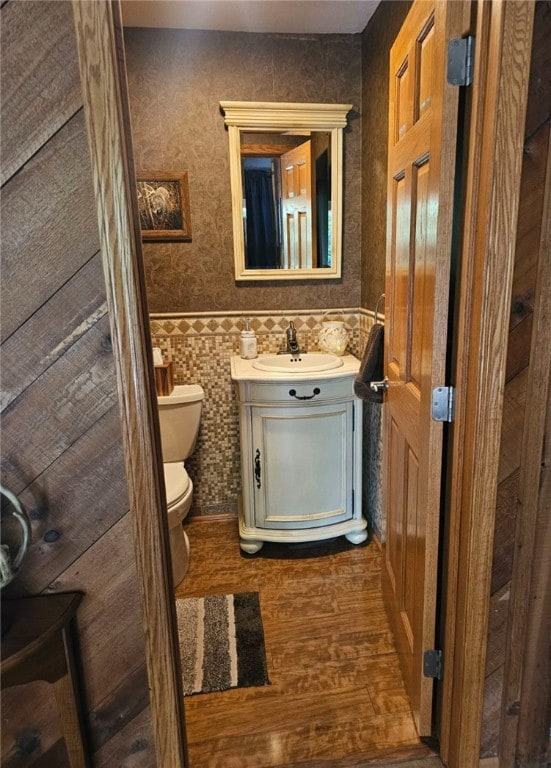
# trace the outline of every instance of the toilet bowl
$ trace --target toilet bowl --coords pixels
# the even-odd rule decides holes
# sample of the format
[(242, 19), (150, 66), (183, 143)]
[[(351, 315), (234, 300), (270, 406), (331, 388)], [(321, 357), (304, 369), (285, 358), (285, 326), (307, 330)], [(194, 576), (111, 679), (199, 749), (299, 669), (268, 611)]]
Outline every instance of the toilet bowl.
[(205, 391), (198, 385), (177, 385), (170, 395), (158, 396), (158, 404), (163, 462), (172, 568), (174, 587), (184, 579), (189, 563), (189, 542), (182, 525), (183, 521), (191, 506), (193, 485), (184, 465), (184, 459), (188, 458), (194, 450), (199, 430), (201, 409)]
[(189, 566), (189, 541), (183, 527), (183, 522), (191, 506), (193, 484), (186, 470), (183, 461), (163, 464), (166, 495), (169, 535), (174, 585), (179, 584), (185, 576)]

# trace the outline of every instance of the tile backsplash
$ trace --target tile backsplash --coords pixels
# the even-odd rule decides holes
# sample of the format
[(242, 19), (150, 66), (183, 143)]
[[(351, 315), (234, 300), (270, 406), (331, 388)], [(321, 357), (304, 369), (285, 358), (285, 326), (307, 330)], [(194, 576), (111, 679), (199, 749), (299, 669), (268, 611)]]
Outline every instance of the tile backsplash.
[[(172, 361), (174, 384), (197, 383), (206, 391), (198, 441), (194, 453), (185, 463), (194, 484), (194, 490), (191, 514), (198, 515), (237, 514), (237, 501), (240, 491), (240, 457), (238, 411), (236, 394), (230, 374), (230, 357), (239, 352), (239, 335), (245, 324), (245, 318), (249, 318), (251, 327), (256, 332), (259, 354), (275, 353), (285, 347), (285, 331), (290, 321), (294, 322), (301, 349), (318, 350), (318, 336), (323, 320), (338, 316), (345, 321), (349, 336), (348, 352), (361, 358), (373, 319), (371, 313), (357, 307), (324, 311), (317, 310), (250, 312), (151, 314), (150, 323), (153, 346), (160, 347), (165, 361)], [(369, 441), (363, 440), (369, 452), (364, 470), (364, 510), (375, 523), (379, 519), (380, 495), (372, 486), (380, 473), (373, 466), (374, 461), (379, 461), (380, 452), (375, 451), (380, 442), (371, 435)], [(363, 423), (380, 432), (380, 406), (372, 405), (367, 408)], [(380, 521), (376, 526), (380, 533)]]

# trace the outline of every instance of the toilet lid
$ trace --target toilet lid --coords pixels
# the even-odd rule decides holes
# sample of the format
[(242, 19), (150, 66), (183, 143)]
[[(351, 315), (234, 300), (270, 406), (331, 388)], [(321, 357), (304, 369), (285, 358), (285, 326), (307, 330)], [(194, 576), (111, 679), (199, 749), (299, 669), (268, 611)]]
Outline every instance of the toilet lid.
[(163, 464), (167, 506), (170, 506), (176, 502), (185, 495), (190, 483), (190, 479), (184, 466), (184, 462), (172, 462)]

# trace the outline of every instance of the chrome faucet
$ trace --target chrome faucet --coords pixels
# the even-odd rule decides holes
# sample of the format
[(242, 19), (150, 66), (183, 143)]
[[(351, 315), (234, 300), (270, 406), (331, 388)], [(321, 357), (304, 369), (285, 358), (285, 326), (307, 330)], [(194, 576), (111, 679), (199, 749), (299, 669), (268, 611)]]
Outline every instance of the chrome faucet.
[(289, 326), (286, 331), (287, 345), (287, 353), (292, 355), (296, 355), (300, 354), (300, 350), (299, 345), (297, 341), (296, 334), (296, 329), (294, 325), (293, 321), (290, 321)]

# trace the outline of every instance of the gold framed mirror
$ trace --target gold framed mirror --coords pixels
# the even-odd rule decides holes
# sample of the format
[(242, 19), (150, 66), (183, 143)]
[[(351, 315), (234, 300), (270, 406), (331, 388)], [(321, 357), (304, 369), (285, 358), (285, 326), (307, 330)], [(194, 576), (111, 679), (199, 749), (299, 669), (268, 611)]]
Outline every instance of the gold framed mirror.
[(352, 104), (323, 104), (221, 101), (220, 104), (228, 131), (232, 204), (235, 273), (235, 281), (260, 280), (334, 279), (342, 277), (343, 130)]

